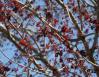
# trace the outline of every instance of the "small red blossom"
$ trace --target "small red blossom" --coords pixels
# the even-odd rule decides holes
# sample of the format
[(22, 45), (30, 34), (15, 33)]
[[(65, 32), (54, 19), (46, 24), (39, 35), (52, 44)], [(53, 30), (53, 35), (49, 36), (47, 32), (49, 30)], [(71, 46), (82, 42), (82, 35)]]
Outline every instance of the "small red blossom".
[(61, 29), (62, 32), (64, 33), (69, 31), (67, 27), (67, 26), (64, 25)]
[(33, 50), (33, 47), (34, 46), (30, 45), (27, 47), (31, 50)]
[(50, 45), (48, 44), (46, 44), (46, 49), (49, 49), (50, 47)]
[(56, 19), (54, 19), (54, 24), (55, 26), (58, 22), (58, 20)]
[(28, 42), (27, 44), (26, 40), (22, 39), (19, 41), (19, 45), (20, 44), (24, 46), (28, 46)]
[(50, 11), (46, 11), (46, 19), (49, 21), (51, 21), (51, 17), (52, 19), (53, 17)]
[(39, 27), (40, 27), (40, 23), (42, 22), (39, 22), (41, 21), (37, 22), (36, 26)]
[(85, 16), (85, 20), (86, 20), (90, 19), (90, 15), (88, 14), (83, 15)]
[(9, 71), (11, 69), (8, 67), (4, 66), (0, 64), (0, 74), (4, 74), (5, 71)]
[(83, 67), (84, 63), (83, 59), (82, 61), (81, 59), (78, 64), (79, 67)]
[(78, 6), (74, 6), (73, 9), (74, 12), (77, 12), (78, 10)]

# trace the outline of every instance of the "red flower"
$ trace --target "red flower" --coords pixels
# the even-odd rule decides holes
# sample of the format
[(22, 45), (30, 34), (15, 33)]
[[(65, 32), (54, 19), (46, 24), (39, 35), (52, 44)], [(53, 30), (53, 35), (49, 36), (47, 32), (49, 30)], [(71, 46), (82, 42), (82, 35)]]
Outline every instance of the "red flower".
[(31, 50), (33, 50), (33, 46), (31, 45), (30, 44), (28, 48)]
[(62, 33), (63, 31), (64, 33), (69, 31), (67, 27), (67, 26), (64, 25), (61, 29)]
[(39, 22), (41, 21), (37, 22), (36, 26), (39, 27), (40, 27), (40, 23), (42, 22)]
[(78, 64), (78, 67), (83, 67), (84, 63), (83, 59), (82, 61), (81, 59)]
[(19, 45), (20, 44), (24, 46), (28, 46), (28, 42), (27, 44), (26, 40), (22, 39), (19, 41)]
[(53, 17), (50, 11), (47, 11), (46, 14), (46, 19), (49, 21), (51, 21), (52, 16)]
[(58, 22), (58, 20), (56, 19), (54, 19), (54, 24), (55, 26)]
[(85, 14), (85, 20), (87, 20), (91, 17), (90, 16), (89, 14)]
[(78, 6), (74, 6), (73, 11), (76, 12), (78, 11)]
[(46, 49), (49, 49), (50, 47), (50, 45), (48, 44), (46, 44)]
[(6, 71), (9, 71), (11, 69), (8, 67), (6, 67), (0, 64), (0, 74), (2, 74)]

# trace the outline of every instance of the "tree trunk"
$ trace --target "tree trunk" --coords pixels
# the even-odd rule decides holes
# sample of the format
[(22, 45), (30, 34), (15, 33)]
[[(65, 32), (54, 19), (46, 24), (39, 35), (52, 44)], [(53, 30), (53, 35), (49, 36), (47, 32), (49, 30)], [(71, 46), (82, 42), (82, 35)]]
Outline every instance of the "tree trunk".
[[(97, 0), (96, 4), (97, 2), (96, 12), (97, 16), (97, 20), (99, 20), (99, 0)], [(97, 75), (97, 77), (99, 77), (99, 66), (97, 67), (98, 66), (94, 66), (94, 69)], [(99, 35), (99, 31), (97, 31), (98, 33), (98, 37)]]

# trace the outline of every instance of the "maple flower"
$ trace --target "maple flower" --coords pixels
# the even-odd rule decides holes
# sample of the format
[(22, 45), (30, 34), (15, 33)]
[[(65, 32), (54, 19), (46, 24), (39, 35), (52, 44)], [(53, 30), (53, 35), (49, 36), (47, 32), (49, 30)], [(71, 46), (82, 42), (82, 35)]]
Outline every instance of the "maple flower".
[(90, 15), (89, 14), (85, 14), (85, 20), (86, 20), (90, 19)]
[(52, 21), (51, 20), (53, 17), (50, 11), (47, 10), (46, 13), (46, 18), (48, 21)]
[(54, 24), (55, 26), (58, 22), (58, 20), (56, 19), (54, 19)]
[(78, 10), (78, 6), (74, 6), (73, 9), (74, 12), (77, 12)]
[(64, 25), (61, 29), (62, 32), (64, 33), (69, 31), (67, 27), (67, 26)]
[(0, 74), (4, 74), (5, 71), (9, 71), (11, 69), (8, 67), (4, 66), (0, 64)]
[(22, 39), (19, 41), (19, 45), (20, 44), (24, 46), (28, 46), (28, 42), (27, 44), (26, 40)]
[(27, 47), (31, 50), (33, 50), (33, 47), (34, 46), (30, 45)]

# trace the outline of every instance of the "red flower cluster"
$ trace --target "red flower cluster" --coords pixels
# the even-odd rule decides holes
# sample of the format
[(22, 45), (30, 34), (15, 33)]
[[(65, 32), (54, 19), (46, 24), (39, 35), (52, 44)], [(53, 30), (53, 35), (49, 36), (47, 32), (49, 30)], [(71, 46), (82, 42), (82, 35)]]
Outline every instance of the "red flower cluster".
[(20, 44), (24, 46), (29, 48), (27, 49), (33, 50), (34, 49), (33, 46), (28, 43), (26, 39), (22, 39), (19, 41), (19, 45)]
[(59, 22), (58, 21), (55, 17), (54, 21), (54, 25), (55, 25)]
[(20, 44), (26, 47), (29, 45), (25, 39), (21, 39), (19, 42), (19, 44)]
[(65, 24), (61, 29), (62, 32), (64, 33), (69, 31), (69, 30)]
[(78, 10), (78, 6), (74, 6), (73, 9), (74, 12), (77, 12)]
[(11, 69), (7, 67), (0, 64), (0, 74), (4, 74), (5, 71), (9, 71)]

